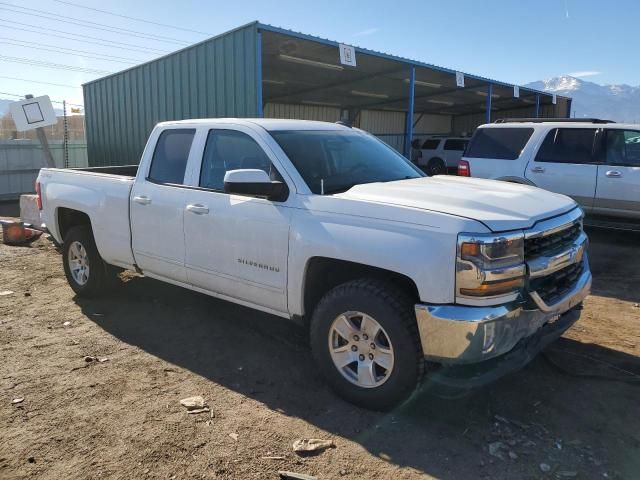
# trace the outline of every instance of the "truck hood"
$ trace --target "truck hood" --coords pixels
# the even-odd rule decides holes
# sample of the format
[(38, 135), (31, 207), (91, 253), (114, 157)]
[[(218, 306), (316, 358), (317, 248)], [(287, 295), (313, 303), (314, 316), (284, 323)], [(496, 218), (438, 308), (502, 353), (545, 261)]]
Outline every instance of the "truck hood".
[(435, 176), (435, 177), (411, 179), (382, 183), (373, 183), (354, 186), (350, 190), (336, 196), (347, 199), (413, 208), (448, 214), (480, 221), (494, 232), (531, 228), (538, 221), (565, 213), (575, 208), (576, 204), (571, 198), (530, 186), (491, 180), (450, 176)]

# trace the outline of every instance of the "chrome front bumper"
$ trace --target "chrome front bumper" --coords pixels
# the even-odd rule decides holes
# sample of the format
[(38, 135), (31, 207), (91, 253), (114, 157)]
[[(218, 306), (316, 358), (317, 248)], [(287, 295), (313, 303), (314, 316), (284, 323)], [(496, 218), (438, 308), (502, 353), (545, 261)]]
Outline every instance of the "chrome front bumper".
[(581, 303), (590, 291), (592, 279), (588, 264), (586, 253), (582, 259), (584, 265), (583, 272), (572, 289), (562, 299), (549, 306), (535, 293), (530, 296), (537, 308), (527, 310), (522, 302), (490, 307), (476, 307), (457, 305), (439, 305), (417, 304), (415, 308), (420, 337), (425, 358), (444, 364), (467, 364), (481, 362), (509, 352), (523, 339), (531, 336), (546, 324), (555, 322), (563, 314)]

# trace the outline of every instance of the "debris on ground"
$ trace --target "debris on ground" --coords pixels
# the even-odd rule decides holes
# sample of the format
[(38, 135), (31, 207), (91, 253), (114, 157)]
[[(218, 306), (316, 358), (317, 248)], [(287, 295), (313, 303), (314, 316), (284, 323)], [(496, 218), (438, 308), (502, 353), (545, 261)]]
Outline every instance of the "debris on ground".
[(261, 459), (266, 460), (284, 460), (287, 458), (284, 456), (262, 456)]
[(563, 470), (561, 470), (556, 473), (557, 476), (565, 478), (572, 478), (577, 477), (578, 473), (577, 471)]
[(310, 438), (312, 439), (302, 439), (296, 440), (293, 444), (293, 448), (294, 452), (298, 453), (317, 452), (322, 451), (326, 449), (335, 447), (335, 444), (333, 440), (326, 440), (316, 439)]
[(65, 321), (63, 324), (63, 326), (70, 326), (71, 324), (71, 322), (69, 321)]
[(541, 471), (546, 473), (550, 471), (551, 470), (551, 466), (549, 464), (545, 463), (540, 463), (539, 467)]
[(107, 357), (86, 356), (85, 356), (84, 359), (85, 362), (89, 363), (94, 362), (103, 363), (109, 360), (109, 358)]
[(14, 404), (19, 404), (23, 402), (24, 401), (24, 397), (20, 397), (18, 398), (14, 398), (11, 403)]
[(239, 435), (236, 433), (229, 433), (229, 437), (231, 437), (234, 441), (238, 441)]
[(8, 296), (13, 294), (14, 292), (10, 290), (3, 290), (1, 291), (0, 292), (0, 296)]
[(507, 448), (506, 447), (502, 442), (498, 441), (489, 444), (488, 449), (489, 447), (489, 454), (501, 460), (505, 460), (504, 454), (503, 454), (502, 450)]
[(287, 471), (278, 471), (281, 480), (317, 480), (318, 477), (310, 475), (299, 473)]
[(187, 413), (192, 414), (197, 414), (211, 411), (202, 396), (193, 396), (180, 400), (180, 404), (186, 408), (187, 408)]

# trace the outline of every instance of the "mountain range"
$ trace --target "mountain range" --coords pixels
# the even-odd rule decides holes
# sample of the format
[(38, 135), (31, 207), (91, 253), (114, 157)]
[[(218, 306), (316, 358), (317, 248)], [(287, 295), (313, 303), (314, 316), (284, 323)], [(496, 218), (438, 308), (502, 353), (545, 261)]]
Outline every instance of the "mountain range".
[(530, 83), (524, 86), (556, 94), (572, 97), (572, 116), (579, 117), (592, 117), (612, 120), (620, 122), (640, 123), (640, 86), (632, 86), (624, 84), (616, 85), (601, 85), (575, 77), (565, 75)]

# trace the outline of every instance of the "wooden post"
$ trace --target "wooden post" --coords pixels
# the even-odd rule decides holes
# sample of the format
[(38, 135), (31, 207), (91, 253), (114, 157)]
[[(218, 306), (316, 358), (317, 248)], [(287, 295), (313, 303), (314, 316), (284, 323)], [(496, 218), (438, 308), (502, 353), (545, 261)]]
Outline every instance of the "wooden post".
[[(37, 127), (36, 132), (37, 136), (42, 148), (45, 159), (45, 162), (48, 168), (55, 168), (55, 164), (53, 156), (49, 146), (45, 131), (43, 127)], [(25, 99), (35, 98), (30, 94), (25, 95)]]

